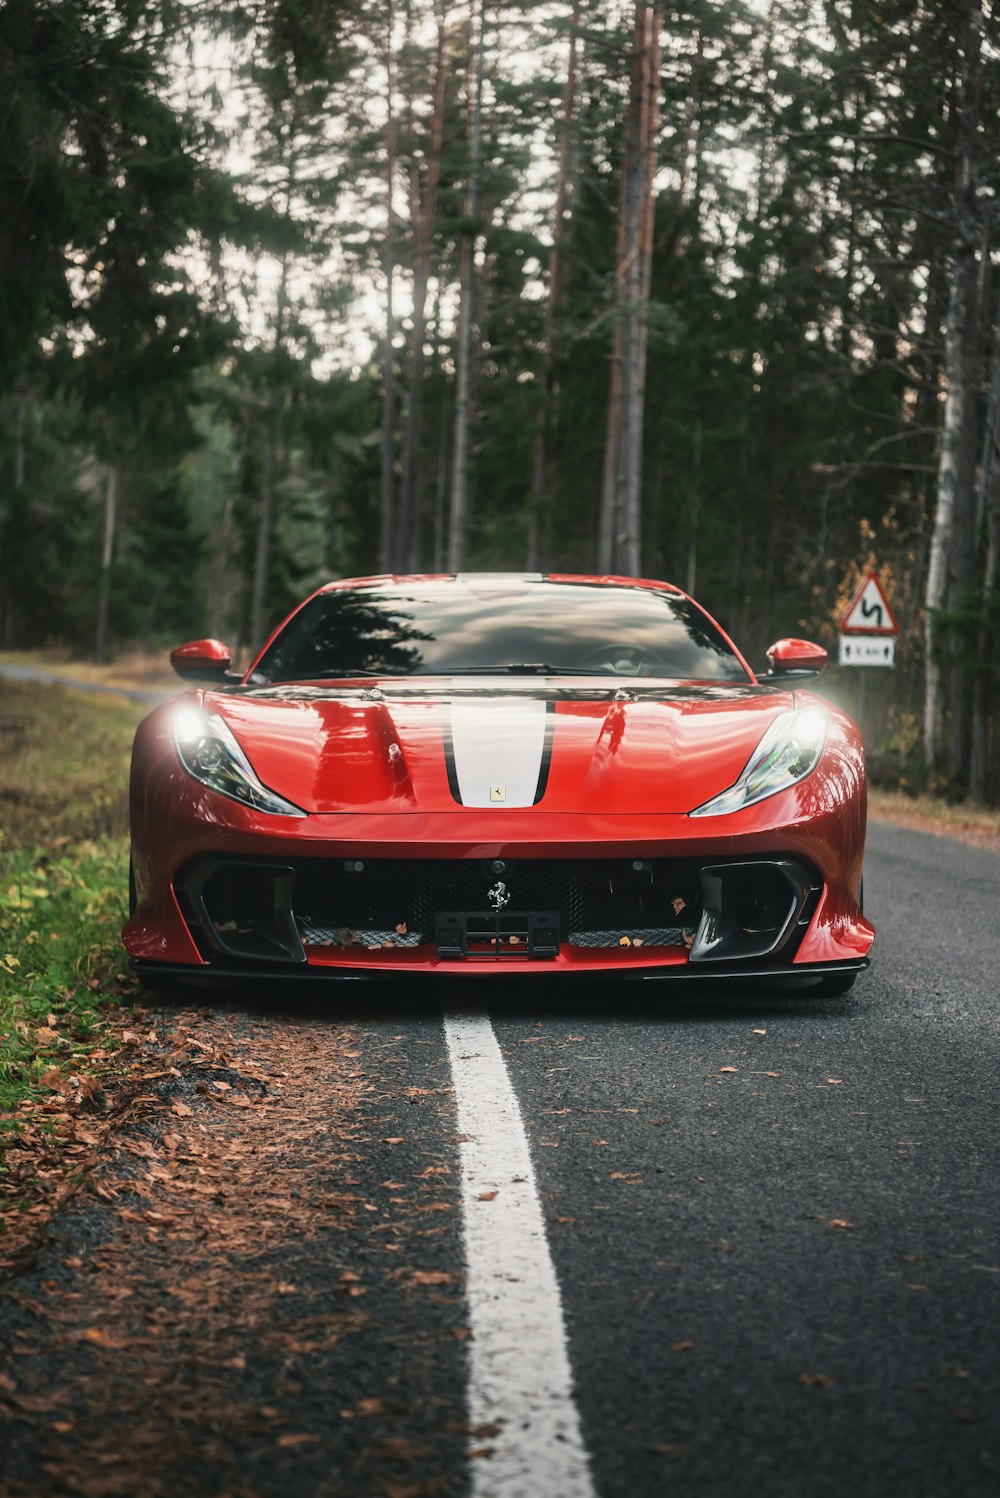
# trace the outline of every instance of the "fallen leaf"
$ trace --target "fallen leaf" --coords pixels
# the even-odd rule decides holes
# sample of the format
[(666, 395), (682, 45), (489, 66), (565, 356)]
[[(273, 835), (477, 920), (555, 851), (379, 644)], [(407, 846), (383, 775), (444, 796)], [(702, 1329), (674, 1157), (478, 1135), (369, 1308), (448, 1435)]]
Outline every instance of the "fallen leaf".
[(492, 1201), (499, 1195), (498, 1190), (493, 1190), (478, 1194), (477, 1200), (482, 1201)]
[(836, 1379), (822, 1372), (814, 1373), (801, 1373), (797, 1380), (799, 1384), (808, 1387), (814, 1387), (831, 1388), (836, 1386)]
[(694, 1350), (697, 1344), (691, 1340), (682, 1340), (672, 1344), (672, 1350), (676, 1352), (684, 1352)]
[(416, 1270), (409, 1275), (410, 1283), (422, 1285), (441, 1285), (450, 1284), (455, 1278), (454, 1274), (446, 1271), (424, 1270)]
[(827, 1226), (836, 1229), (853, 1229), (854, 1225), (850, 1220), (838, 1218), (832, 1218), (827, 1220)]
[(826, 1080), (827, 1085), (836, 1086), (843, 1085), (842, 1079), (828, 1077)]
[(723, 1066), (717, 1069), (720, 1074), (727, 1073), (738, 1073), (738, 1068), (734, 1066)]
[(278, 1437), (277, 1446), (284, 1448), (293, 1448), (308, 1444), (318, 1444), (320, 1437), (306, 1432), (284, 1434)]
[(179, 1100), (175, 1100), (171, 1106), (171, 1110), (176, 1116), (183, 1117), (192, 1117), (192, 1109), (186, 1104)]
[(382, 1142), (392, 1146), (406, 1142), (404, 1137), (394, 1137), (392, 1138), (386, 1138), (382, 1140)]
[(357, 1414), (362, 1417), (373, 1417), (386, 1413), (385, 1401), (379, 1396), (360, 1398), (356, 1403), (355, 1408)]
[(128, 1339), (98, 1327), (87, 1327), (84, 1333), (84, 1339), (89, 1342), (113, 1350), (121, 1350), (128, 1346)]

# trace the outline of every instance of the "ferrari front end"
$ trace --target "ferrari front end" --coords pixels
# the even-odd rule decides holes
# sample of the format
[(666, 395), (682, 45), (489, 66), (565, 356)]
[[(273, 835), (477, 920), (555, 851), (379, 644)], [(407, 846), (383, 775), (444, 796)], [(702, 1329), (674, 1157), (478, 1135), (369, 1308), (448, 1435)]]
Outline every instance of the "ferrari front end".
[[(648, 643), (631, 658), (570, 669), (543, 657), (474, 669), (356, 673), (259, 669), (277, 657), (272, 643), (242, 683), (187, 694), (151, 713), (136, 735), (132, 784), (134, 904), (123, 940), (145, 975), (287, 978), (533, 972), (684, 978), (818, 977), (843, 988), (865, 963), (874, 932), (859, 908), (865, 825), (865, 756), (852, 720), (789, 679), (758, 682), (719, 631), (737, 663), (708, 677), (667, 675)], [(353, 585), (352, 601), (390, 598), (396, 618), (427, 580), (377, 579)], [(579, 589), (654, 589), (623, 580), (570, 580)], [(462, 579), (435, 579), (436, 594), (450, 601)], [(682, 593), (656, 585), (677, 610)], [(507, 579), (515, 594), (534, 580)]]

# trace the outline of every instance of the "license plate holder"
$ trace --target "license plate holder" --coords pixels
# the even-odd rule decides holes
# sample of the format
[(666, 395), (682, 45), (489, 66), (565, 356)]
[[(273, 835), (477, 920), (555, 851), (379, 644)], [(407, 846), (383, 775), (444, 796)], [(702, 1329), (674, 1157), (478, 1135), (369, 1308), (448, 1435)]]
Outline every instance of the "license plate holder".
[(435, 917), (435, 943), (438, 957), (449, 960), (501, 961), (556, 958), (559, 951), (559, 913), (554, 911), (504, 911), (438, 912)]

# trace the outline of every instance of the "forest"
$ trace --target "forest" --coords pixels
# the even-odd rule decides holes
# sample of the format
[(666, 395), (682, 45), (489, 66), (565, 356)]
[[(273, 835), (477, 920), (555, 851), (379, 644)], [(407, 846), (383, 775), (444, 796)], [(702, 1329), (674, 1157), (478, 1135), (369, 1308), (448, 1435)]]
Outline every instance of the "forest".
[(992, 649), (1000, 620), (1000, 282), (1000, 44), (992, 0), (187, 0), (5, 0), (0, 22), (0, 647), (61, 646), (100, 659), (130, 643), (153, 649), (212, 635), (247, 653), (308, 590), (333, 577), (389, 571), (556, 570), (664, 577), (695, 593), (759, 667), (771, 639), (800, 633), (836, 651), (838, 615), (866, 570), (876, 571), (901, 627), (893, 671), (855, 671), (842, 692), (866, 691), (882, 777), (986, 804), (1000, 803), (1000, 674)]

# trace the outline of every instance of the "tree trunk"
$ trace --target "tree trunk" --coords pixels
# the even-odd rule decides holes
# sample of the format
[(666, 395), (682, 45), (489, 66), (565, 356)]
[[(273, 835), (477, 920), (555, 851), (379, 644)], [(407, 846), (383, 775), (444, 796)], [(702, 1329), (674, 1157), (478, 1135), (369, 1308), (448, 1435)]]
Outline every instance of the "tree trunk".
[(394, 106), (395, 78), (393, 41), (393, 0), (388, 0), (386, 27), (386, 124), (385, 128), (386, 218), (383, 265), (386, 294), (385, 332), (382, 357), (382, 409), (380, 495), (380, 568), (382, 572), (392, 571), (395, 552), (395, 420), (396, 390), (393, 343), (395, 332), (394, 289), (396, 253), (396, 227), (393, 197), (396, 171), (396, 135)]
[(271, 535), (273, 515), (274, 451), (273, 417), (269, 416), (265, 433), (261, 467), (260, 495), (250, 619), (250, 654), (254, 656), (264, 643), (265, 631), (267, 584), (270, 566)]
[(556, 190), (552, 227), (552, 245), (548, 260), (548, 297), (546, 305), (541, 378), (541, 400), (533, 463), (533, 477), (526, 564), (529, 571), (538, 569), (540, 551), (546, 550), (543, 541), (550, 498), (550, 453), (552, 430), (558, 391), (554, 368), (554, 323), (562, 292), (563, 250), (570, 191), (570, 169), (576, 110), (578, 37), (581, 0), (574, 0), (570, 26), (569, 56), (563, 93)]
[(230, 553), (234, 504), (234, 493), (232, 487), (228, 487), (225, 496), (213, 573), (208, 629), (211, 636), (219, 638), (227, 631), (229, 622), (230, 562)]
[(461, 236), (459, 263), (460, 273), (460, 308), (456, 355), (456, 397), (448, 553), (448, 569), (454, 573), (464, 566), (468, 512), (468, 467), (475, 290), (475, 253), (480, 206), (481, 125), (485, 49), (486, 0), (480, 0), (478, 37), (476, 45), (470, 125), (468, 183), (466, 198), (466, 225)]
[(117, 515), (118, 486), (119, 478), (117, 466), (113, 464), (108, 467), (105, 495), (104, 527), (95, 647), (95, 657), (98, 662), (104, 662), (107, 652), (111, 570), (113, 558)]
[[(981, 326), (988, 324), (989, 272), (989, 243), (984, 232), (976, 287), (969, 300), (962, 356), (962, 378), (966, 391), (966, 411), (959, 458), (947, 603), (947, 609), (956, 614), (967, 612), (976, 591), (978, 542), (976, 465), (977, 459), (977, 419), (982, 367)], [(948, 768), (952, 778), (958, 782), (967, 778), (971, 748), (971, 722), (973, 707), (972, 672), (967, 663), (971, 642), (963, 633), (955, 644), (956, 661), (951, 664), (949, 701), (950, 721)]]
[(968, 423), (974, 420), (975, 391), (969, 388), (967, 345), (970, 302), (974, 295), (976, 240), (974, 223), (976, 130), (975, 87), (982, 33), (982, 19), (979, 0), (970, 0), (962, 67), (955, 197), (955, 233), (952, 274), (946, 324), (944, 369), (947, 388), (937, 487), (937, 499), (925, 596), (925, 686), (923, 731), (925, 759), (932, 770), (944, 765), (946, 678), (935, 633), (937, 616), (947, 607), (954, 556), (956, 511), (959, 507), (964, 454), (968, 452)]
[(413, 306), (412, 328), (409, 344), (409, 389), (400, 530), (400, 561), (405, 570), (416, 570), (420, 563), (418, 542), (421, 486), (421, 441), (423, 421), (423, 386), (425, 365), (426, 307), (441, 166), (446, 74), (445, 44), (446, 38), (446, 17), (443, 3), (438, 0), (437, 17), (438, 22), (430, 134), (425, 179), (421, 188), (416, 168), (411, 196), (414, 233)]
[[(608, 562), (617, 571), (632, 576), (641, 571), (641, 480), (648, 306), (653, 238), (653, 183), (656, 167), (659, 85), (659, 6), (637, 0), (620, 212), (616, 277), (617, 327), (620, 331), (613, 356), (600, 536), (600, 571), (608, 570)], [(615, 369), (620, 371), (616, 389)]]
[(986, 548), (981, 599), (982, 621), (980, 625), (977, 655), (977, 669), (973, 693), (969, 784), (970, 798), (976, 804), (984, 804), (989, 800), (992, 759), (990, 748), (990, 679), (994, 673), (995, 644), (990, 618), (996, 593), (1000, 568), (1000, 308), (996, 317), (985, 439), (980, 472), (980, 493), (983, 502)]

